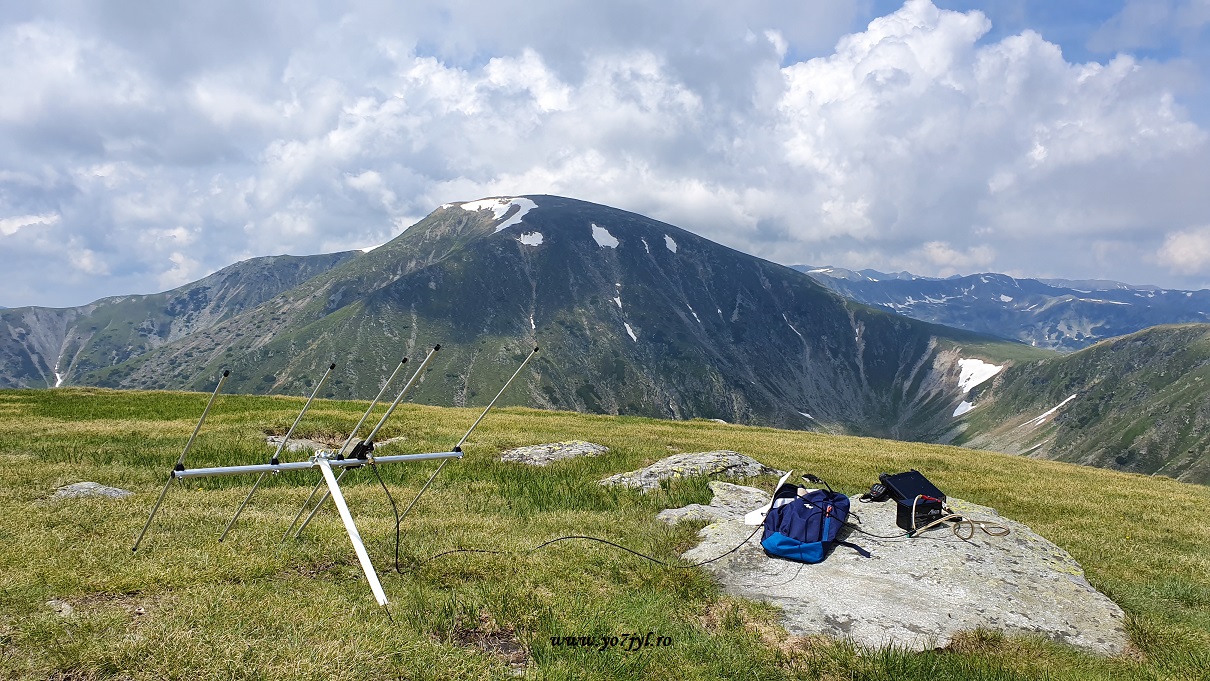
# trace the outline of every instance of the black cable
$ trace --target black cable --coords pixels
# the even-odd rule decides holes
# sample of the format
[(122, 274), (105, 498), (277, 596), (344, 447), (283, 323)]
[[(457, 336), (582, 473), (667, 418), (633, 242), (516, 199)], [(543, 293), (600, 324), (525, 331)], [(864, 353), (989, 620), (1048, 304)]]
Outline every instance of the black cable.
[(883, 539), (900, 539), (907, 538), (911, 535), (907, 533), (896, 535), (882, 535), (876, 534), (866, 531), (857, 525), (845, 521), (841, 521), (843, 525), (857, 532), (867, 536)]
[[(599, 542), (625, 551), (663, 566), (683, 569), (696, 568), (719, 560), (737, 551), (750, 541), (755, 534), (762, 529), (764, 525), (759, 525), (738, 545), (726, 552), (712, 559), (691, 565), (673, 565), (648, 555), (605, 539), (582, 535), (570, 535), (552, 539), (520, 553), (520, 555), (527, 555), (558, 542), (575, 539)], [(375, 463), (371, 460), (369, 464), (391, 504), (395, 520), (394, 565), (397, 573), (404, 574), (399, 565), (400, 533), (401, 520), (393, 497), (378, 471)], [(513, 552), (474, 548), (458, 548), (432, 555), (410, 570), (414, 571), (437, 558), (456, 553), (481, 553), (497, 555), (505, 555)]]
[(395, 519), (395, 566), (397, 573), (399, 570), (399, 561), (400, 529), (401, 521), (397, 507), (389, 490), (378, 471), (375, 463), (371, 460), (370, 465), (378, 481), (384, 490), (392, 508)]
[[(719, 560), (737, 551), (750, 541), (757, 532), (763, 529), (763, 525), (757, 527), (742, 542), (726, 552), (708, 560), (688, 565), (671, 564), (654, 557), (605, 539), (583, 535), (570, 535), (551, 539), (527, 550), (519, 552), (503, 551), (475, 548), (461, 548), (449, 550), (433, 555), (411, 568), (410, 572), (414, 572), (435, 559), (457, 553), (481, 553), (497, 555), (528, 555), (556, 543), (568, 540), (583, 540), (592, 541), (608, 545), (669, 568), (686, 569), (696, 568)], [(396, 571), (404, 575), (396, 563)]]

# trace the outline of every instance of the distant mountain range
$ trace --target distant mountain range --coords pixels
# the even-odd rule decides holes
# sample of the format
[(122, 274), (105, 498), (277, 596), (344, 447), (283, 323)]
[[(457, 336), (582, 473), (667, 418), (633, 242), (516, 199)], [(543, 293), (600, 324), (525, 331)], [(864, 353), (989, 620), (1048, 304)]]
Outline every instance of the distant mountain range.
[(1063, 352), (1079, 350), (1104, 339), (1124, 335), (1157, 325), (1210, 322), (1210, 290), (1185, 291), (1099, 280), (1021, 279), (990, 273), (940, 279), (917, 276), (906, 272), (888, 274), (872, 270), (851, 271), (842, 268), (795, 265), (794, 269), (805, 272), (824, 285), (846, 297), (905, 316)]
[[(1064, 285), (987, 275), (941, 281), (883, 275), (881, 282), (916, 287), (877, 306), (843, 297), (838, 289), (877, 279), (873, 274), (810, 275), (720, 246), (688, 231), (622, 210), (561, 197), (536, 195), (446, 204), (379, 249), (319, 256), (261, 258), (238, 263), (195, 283), (162, 294), (111, 298), (71, 309), (23, 308), (0, 310), (0, 387), (93, 386), (211, 390), (223, 368), (232, 370), (228, 391), (305, 395), (331, 361), (339, 365), (323, 396), (368, 399), (405, 354), (418, 361), (436, 342), (444, 345), (413, 393), (418, 402), (460, 405), (484, 404), (534, 345), (543, 349), (502, 401), (534, 407), (678, 419), (707, 418), (739, 423), (970, 445), (1208, 482), (1204, 392), (1208, 326), (1162, 327), (1063, 356), (1051, 350), (893, 314), (885, 304), (940, 311), (953, 302), (981, 332), (1003, 331), (1012, 315), (1030, 313), (1045, 328), (1044, 308), (1103, 310), (1179, 300), (1172, 292), (1125, 287), (1115, 293), (1129, 302)], [(1048, 345), (1067, 349), (1109, 329), (1104, 316), (1081, 326), (1069, 321)], [(987, 302), (1022, 305), (999, 309), (1003, 324), (973, 323)]]
[(303, 257), (276, 256), (251, 259), (223, 269), (203, 279), (164, 293), (105, 298), (86, 305), (68, 308), (23, 307), (0, 310), (0, 387), (50, 387), (83, 382), (81, 378), (94, 371), (115, 365), (205, 329), (265, 302), (273, 297), (359, 254), (359, 251)]

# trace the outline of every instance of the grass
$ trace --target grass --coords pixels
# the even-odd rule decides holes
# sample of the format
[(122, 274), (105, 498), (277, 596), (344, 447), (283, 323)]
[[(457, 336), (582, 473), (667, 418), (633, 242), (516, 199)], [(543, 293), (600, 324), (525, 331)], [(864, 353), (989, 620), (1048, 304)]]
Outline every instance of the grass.
[[(351, 472), (343, 488), (392, 603), (390, 619), (375, 606), (342, 527), (332, 510), (321, 514), (299, 541), (279, 541), (316, 474), (277, 475), (264, 483), (226, 543), (216, 538), (252, 482), (247, 478), (196, 479), (172, 488), (140, 552), (129, 549), (207, 399), (207, 394), (60, 389), (0, 392), (0, 610), (0, 678), (98, 679), (121, 678), (455, 679), (508, 677), (515, 672), (542, 679), (781, 679), (1205, 679), (1210, 657), (1210, 487), (948, 447), (714, 424), (595, 416), (511, 408), (492, 413), (465, 446), (466, 459), (449, 463), (405, 523), (399, 573), (394, 570), (393, 516), (382, 489), (369, 471)], [(645, 495), (595, 484), (608, 474), (637, 468), (669, 454), (721, 448), (737, 450), (772, 466), (823, 473), (836, 488), (859, 493), (882, 472), (919, 468), (952, 495), (995, 507), (1072, 552), (1094, 585), (1126, 609), (1134, 651), (1118, 658), (1099, 658), (1047, 641), (975, 630), (939, 651), (859, 650), (843, 642), (787, 636), (771, 606), (729, 598), (700, 570), (664, 568), (600, 544), (568, 541), (529, 554), (526, 549), (568, 533), (601, 536), (670, 562), (696, 542), (696, 524), (667, 527), (653, 518), (660, 509), (710, 500), (705, 479), (682, 480)], [(268, 461), (265, 433), (286, 431), (303, 400), (277, 397), (221, 396), (189, 455), (189, 467)], [(403, 405), (380, 437), (406, 436), (396, 452), (445, 450), (474, 422), (476, 411)], [(610, 446), (610, 453), (536, 469), (498, 461), (503, 448), (581, 438)], [(317, 400), (296, 434), (342, 439), (366, 404)], [(672, 645), (635, 651), (550, 645), (553, 636), (646, 634), (670, 637)], [(379, 470), (399, 505), (422, 487), (434, 465), (393, 465)], [(136, 492), (126, 500), (51, 500), (57, 486), (88, 479)], [(506, 553), (456, 553), (429, 560), (432, 555), (462, 546)], [(64, 617), (49, 602), (66, 603), (75, 612)]]

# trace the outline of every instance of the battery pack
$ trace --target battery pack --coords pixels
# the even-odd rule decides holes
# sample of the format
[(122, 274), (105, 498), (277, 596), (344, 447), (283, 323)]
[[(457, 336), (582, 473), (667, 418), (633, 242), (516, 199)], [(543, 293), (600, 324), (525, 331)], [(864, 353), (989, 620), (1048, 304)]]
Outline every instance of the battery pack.
[[(913, 500), (896, 500), (896, 525), (907, 532), (925, 526), (941, 518), (943, 514), (943, 506), (940, 500), (921, 498), (913, 504)], [(913, 506), (915, 506), (915, 517), (913, 520)]]

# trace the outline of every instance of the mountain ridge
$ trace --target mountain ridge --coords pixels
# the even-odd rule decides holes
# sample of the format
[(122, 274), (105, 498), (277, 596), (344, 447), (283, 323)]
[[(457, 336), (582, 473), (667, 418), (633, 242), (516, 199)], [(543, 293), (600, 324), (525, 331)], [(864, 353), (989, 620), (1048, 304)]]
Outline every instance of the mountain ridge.
[(923, 277), (906, 272), (887, 274), (872, 270), (851, 271), (840, 268), (799, 265), (793, 266), (842, 295), (897, 314), (1063, 352), (1077, 351), (1099, 341), (1166, 324), (1210, 322), (1210, 290), (1188, 291), (1102, 280), (1033, 279), (990, 273), (940, 278)]
[(81, 306), (65, 308), (26, 307), (0, 310), (0, 374), (0, 387), (57, 387), (99, 368), (116, 364), (201, 330), (258, 304), (360, 253), (353, 251), (311, 256), (266, 256), (235, 263), (199, 280), (168, 291), (154, 294), (105, 297)]

